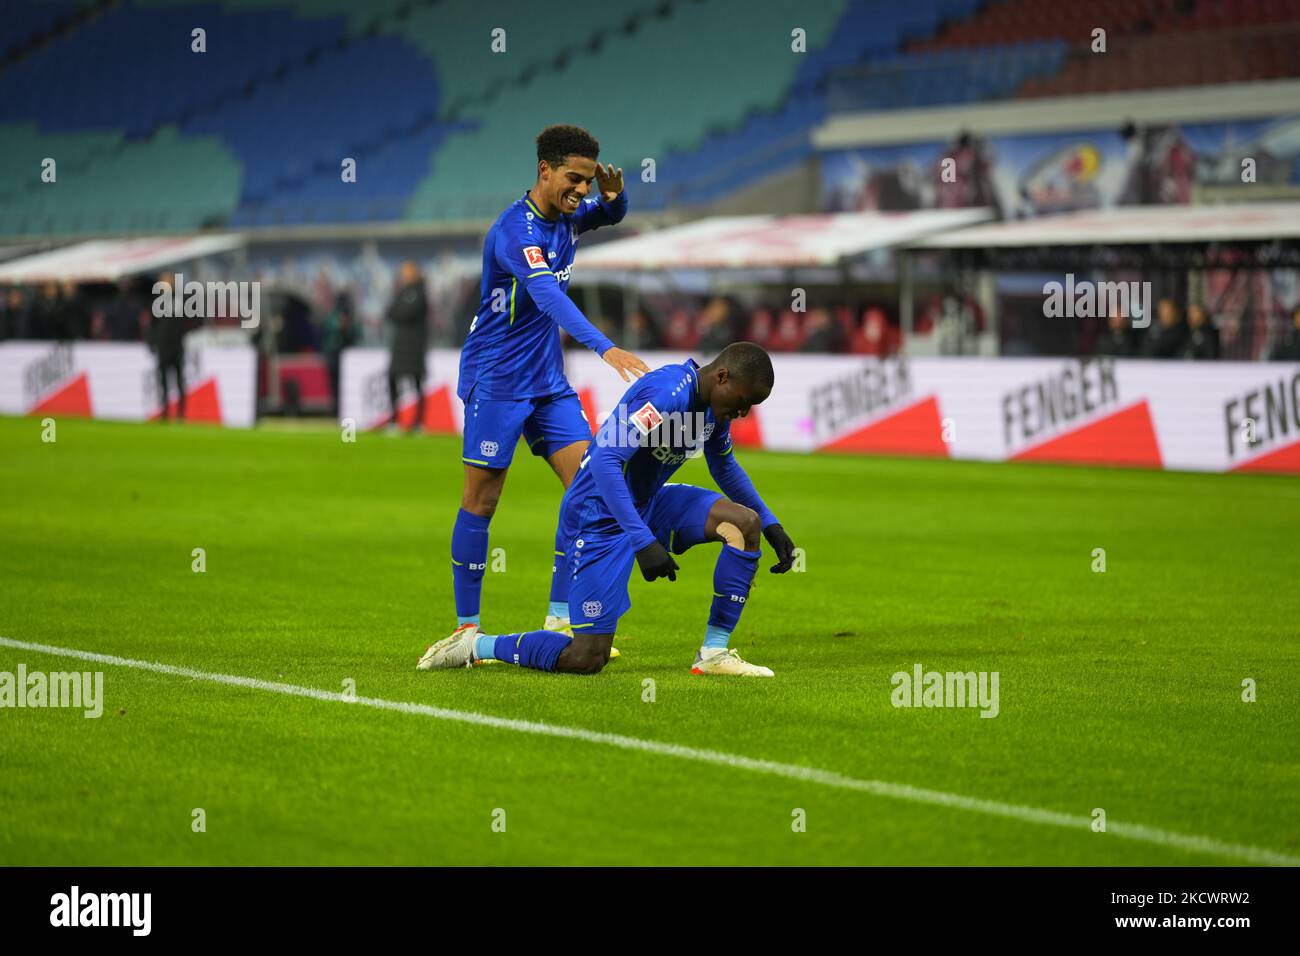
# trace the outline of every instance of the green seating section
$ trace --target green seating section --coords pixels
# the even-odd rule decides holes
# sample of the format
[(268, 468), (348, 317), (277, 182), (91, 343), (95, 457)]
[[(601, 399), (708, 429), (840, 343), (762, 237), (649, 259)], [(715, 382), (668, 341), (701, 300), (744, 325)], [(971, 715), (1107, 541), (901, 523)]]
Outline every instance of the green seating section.
[[(546, 70), (528, 85), (510, 87), (471, 114), (482, 126), (450, 137), (432, 158), (431, 173), (419, 184), (407, 213), (410, 219), (491, 216), (531, 183), (535, 166), (530, 137), (545, 124), (569, 121), (589, 128), (602, 141), (603, 159), (624, 166), (626, 174), (639, 175), (643, 158), (661, 158), (671, 150), (694, 148), (708, 133), (739, 123), (748, 112), (778, 106), (802, 62), (791, 49), (791, 29), (805, 29), (809, 51), (825, 43), (844, 8), (842, 0), (795, 8), (777, 0), (703, 0), (675, 6), (671, 17), (646, 21), (633, 35), (611, 30), (598, 53), (584, 51), (570, 58), (563, 68)], [(474, 50), (467, 39), (458, 69), (478, 77), (506, 59)]]
[[(149, 142), (125, 143), (119, 133), (51, 133), (39, 131), (33, 123), (0, 125), (0, 181), (6, 185), (0, 196), (0, 235), (43, 233), (60, 235), (196, 229), (229, 216), (238, 205), (242, 166), (216, 137), (181, 138), (174, 128), (165, 128)], [(47, 157), (55, 159), (57, 180), (52, 183), (41, 182), (42, 161)], [(94, 162), (83, 161), (93, 154)]]

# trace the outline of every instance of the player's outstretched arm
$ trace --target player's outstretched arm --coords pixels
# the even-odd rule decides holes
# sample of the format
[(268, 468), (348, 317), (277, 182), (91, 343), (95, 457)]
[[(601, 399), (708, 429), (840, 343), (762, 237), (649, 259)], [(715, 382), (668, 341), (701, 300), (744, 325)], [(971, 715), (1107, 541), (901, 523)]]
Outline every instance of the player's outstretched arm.
[(527, 236), (508, 237), (504, 230), (497, 238), (496, 259), (514, 278), (517, 283), (523, 285), (536, 305), (577, 341), (601, 355), (604, 360), (619, 371), (625, 381), (629, 381), (628, 372), (643, 374), (651, 370), (640, 358), (619, 348), (587, 319), (560, 286), (541, 247), (532, 243)]

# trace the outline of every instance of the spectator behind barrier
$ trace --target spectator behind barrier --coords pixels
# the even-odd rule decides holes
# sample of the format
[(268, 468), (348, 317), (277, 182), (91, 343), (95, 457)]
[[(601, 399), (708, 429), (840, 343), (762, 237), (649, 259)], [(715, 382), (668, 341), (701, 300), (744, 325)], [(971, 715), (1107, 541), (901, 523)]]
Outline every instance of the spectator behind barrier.
[(1186, 340), (1183, 350), (1183, 357), (1196, 360), (1216, 360), (1220, 358), (1220, 342), (1218, 329), (1211, 323), (1208, 313), (1202, 305), (1198, 303), (1188, 306)]
[(356, 345), (360, 339), (360, 333), (354, 317), (351, 294), (344, 290), (337, 293), (333, 309), (325, 319), (322, 331), (322, 351), (326, 364), (331, 386), (331, 393), (335, 416), (337, 415), (340, 401), (340, 357), (343, 349)]
[(799, 348), (800, 353), (826, 353), (839, 351), (841, 346), (842, 330), (840, 325), (832, 319), (827, 309), (817, 308), (809, 311), (804, 324), (804, 338)]
[(412, 434), (422, 426), (424, 415), (425, 354), (428, 346), (428, 306), (423, 277), (417, 264), (409, 260), (402, 263), (394, 298), (387, 311), (386, 318), (391, 326), (390, 357), (388, 379), (392, 416), (389, 427), (390, 433), (397, 429), (399, 380), (410, 377), (413, 381), (417, 397), (416, 415), (410, 428)]
[(1122, 357), (1131, 357), (1137, 352), (1137, 343), (1132, 331), (1129, 319), (1117, 310), (1107, 319), (1107, 327), (1098, 338), (1095, 347), (1095, 354), (1100, 355)]
[(1287, 329), (1269, 351), (1268, 359), (1274, 361), (1300, 361), (1300, 304), (1291, 313), (1291, 327)]
[(1158, 323), (1148, 331), (1146, 354), (1150, 357), (1165, 359), (1180, 357), (1187, 342), (1187, 327), (1183, 321), (1176, 304), (1170, 298), (1161, 298), (1157, 308)]

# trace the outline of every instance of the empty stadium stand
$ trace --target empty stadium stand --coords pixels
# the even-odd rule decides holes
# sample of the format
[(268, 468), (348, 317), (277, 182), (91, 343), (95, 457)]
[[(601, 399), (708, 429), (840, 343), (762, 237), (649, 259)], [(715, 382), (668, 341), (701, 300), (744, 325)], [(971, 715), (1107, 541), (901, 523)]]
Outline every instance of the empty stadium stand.
[[(810, 157), (809, 130), (835, 111), (872, 111), (1023, 97), (1274, 78), (1299, 74), (1300, 0), (1103, 0), (1083, 5), (1044, 4), (1033, 0), (910, 0), (906, 3), (844, 0), (795, 5), (787, 0), (637, 0), (589, 7), (581, 19), (541, 16), (524, 0), (79, 0), (7, 0), (0, 43), (0, 235), (83, 234), (317, 223), (488, 219), (530, 183), (533, 165), (528, 132), (558, 120), (588, 125), (604, 143), (604, 158), (625, 167), (634, 204), (643, 211), (712, 201)], [(1108, 60), (1089, 52), (1090, 32), (1101, 22), (1108, 30)], [(356, 183), (341, 181), (343, 158), (357, 160)], [(57, 160), (57, 183), (42, 181), (42, 162)], [(195, 29), (205, 30), (206, 53), (190, 48)], [(794, 30), (803, 30), (807, 53), (792, 50)], [(645, 159), (654, 159), (654, 182), (642, 182)]]

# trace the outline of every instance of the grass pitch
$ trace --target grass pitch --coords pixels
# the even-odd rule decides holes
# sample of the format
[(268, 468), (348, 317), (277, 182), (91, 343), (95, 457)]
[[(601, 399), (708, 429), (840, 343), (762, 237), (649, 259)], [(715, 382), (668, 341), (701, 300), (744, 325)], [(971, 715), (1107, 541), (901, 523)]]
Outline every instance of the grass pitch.
[[(448, 550), (462, 473), (457, 439), (363, 436), (347, 445), (334, 430), (250, 432), (60, 420), (57, 443), (42, 444), (36, 419), (0, 419), (0, 637), (338, 692), (354, 680), (357, 695), (624, 735), (1013, 805), (1004, 816), (710, 762), (81, 661), (0, 645), (0, 671), (103, 670), (106, 705), (100, 720), (74, 710), (0, 709), (0, 864), (1190, 864), (1242, 863), (1214, 848), (1120, 836), (1124, 823), (1300, 858), (1300, 482), (1284, 477), (1207, 475), (739, 452), (757, 487), (806, 555), (806, 572), (771, 576), (768, 550), (733, 646), (776, 671), (776, 680), (707, 679), (688, 674), (706, 620), (716, 548), (688, 552), (676, 583), (634, 581), (619, 659), (594, 678), (542, 674), (506, 667), (418, 674), (417, 655), (454, 625)], [(559, 485), (545, 465), (520, 451), (492, 528), (491, 547), (504, 549), (505, 571), (486, 575), (483, 623), (490, 632), (537, 628), (545, 612)], [(891, 675), (920, 663), (926, 670), (999, 672), (1000, 715), (982, 720), (975, 709), (899, 709), (891, 705)], [(1017, 807), (1068, 814), (1078, 826), (1044, 824)], [(676, 480), (709, 485), (702, 462), (691, 461)], [(1110, 833), (1087, 826), (1094, 808), (1105, 809)], [(1243, 679), (1255, 680), (1257, 701), (1242, 702)], [(206, 572), (193, 572), (193, 548), (205, 549)], [(1095, 548), (1105, 548), (1106, 572), (1093, 572)], [(200, 807), (207, 831), (191, 828)]]

